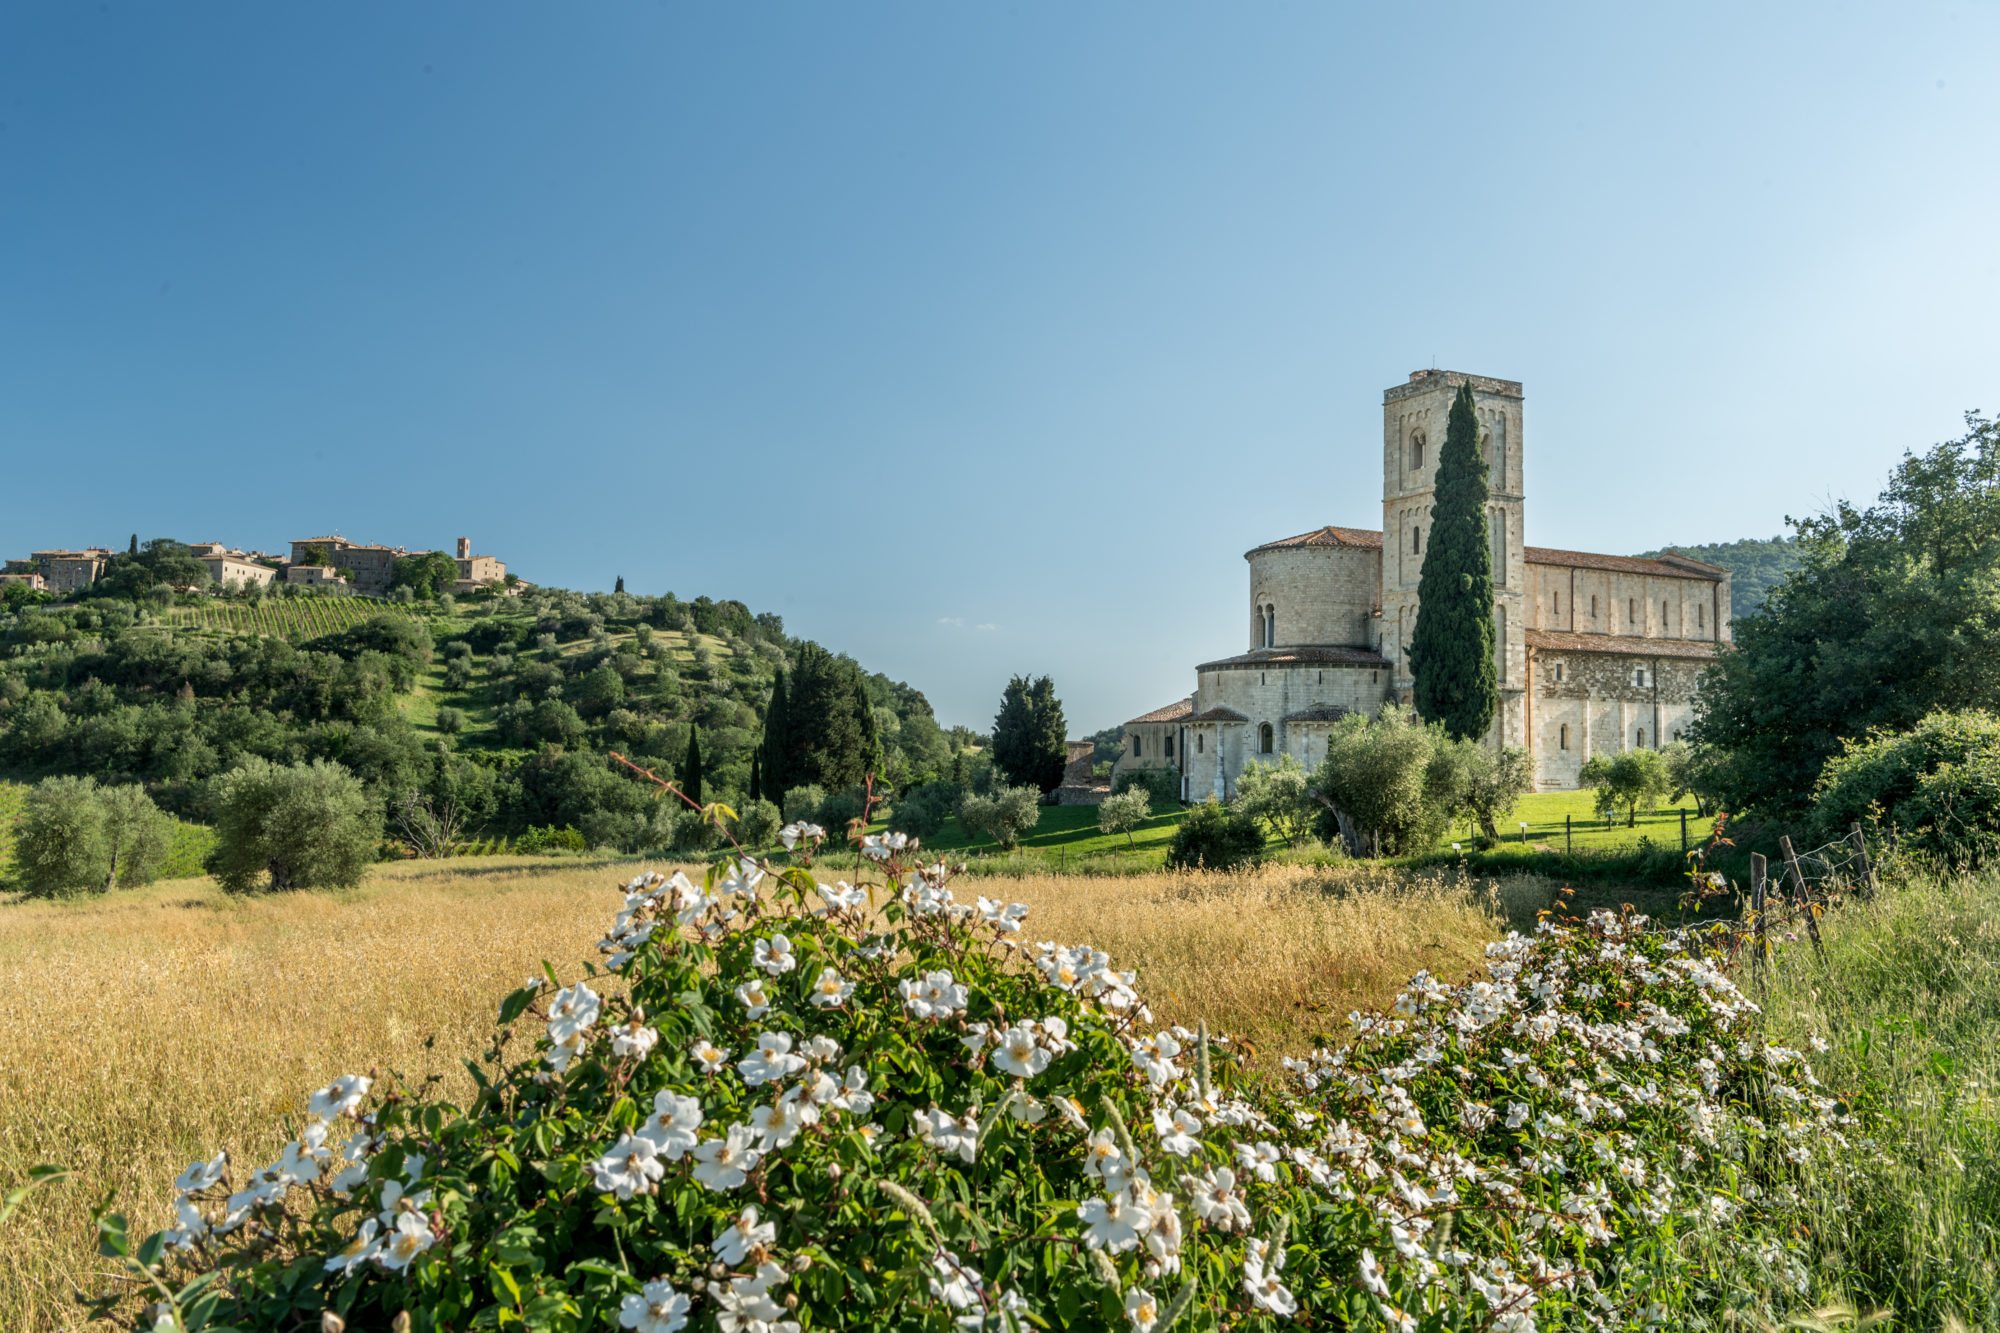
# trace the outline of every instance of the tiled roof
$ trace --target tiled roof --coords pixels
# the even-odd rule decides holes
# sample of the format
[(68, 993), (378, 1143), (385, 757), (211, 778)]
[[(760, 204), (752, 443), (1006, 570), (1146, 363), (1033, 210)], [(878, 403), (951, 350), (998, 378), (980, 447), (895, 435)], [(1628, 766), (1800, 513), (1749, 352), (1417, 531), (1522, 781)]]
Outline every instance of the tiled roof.
[[(1529, 546), (1524, 548), (1525, 560), (1531, 564), (1596, 569), (1617, 572), (1688, 579), (1708, 578), (1718, 582), (1725, 574), (1724, 570), (1679, 556), (1674, 564), (1660, 559), (1617, 556)], [(1705, 575), (1702, 570), (1715, 570), (1713, 575)]]
[(1193, 711), (1191, 696), (1129, 720), (1128, 725), (1147, 723), (1161, 723), (1177, 721), (1188, 717)]
[(1363, 648), (1334, 645), (1302, 645), (1261, 650), (1201, 664), (1196, 671), (1203, 671), (1221, 668), (1248, 669), (1263, 667), (1290, 667), (1320, 665), (1354, 666), (1376, 669), (1390, 665), (1386, 659), (1374, 652)]
[(1287, 715), (1283, 720), (1288, 724), (1323, 722), (1334, 722), (1356, 711), (1341, 705), (1333, 704), (1319, 704)]
[(1193, 714), (1185, 720), (1191, 723), (1203, 723), (1220, 722), (1243, 723), (1249, 720), (1246, 716), (1235, 710), (1222, 706), (1214, 706), (1200, 713)]
[(1572, 633), (1529, 629), (1524, 633), (1528, 647), (1554, 651), (1700, 659), (1712, 659), (1716, 647), (1711, 641)]
[(1246, 553), (1246, 557), (1257, 552), (1307, 547), (1348, 547), (1378, 549), (1383, 545), (1381, 531), (1355, 529), (1335, 526), (1327, 526), (1310, 532), (1263, 544)]

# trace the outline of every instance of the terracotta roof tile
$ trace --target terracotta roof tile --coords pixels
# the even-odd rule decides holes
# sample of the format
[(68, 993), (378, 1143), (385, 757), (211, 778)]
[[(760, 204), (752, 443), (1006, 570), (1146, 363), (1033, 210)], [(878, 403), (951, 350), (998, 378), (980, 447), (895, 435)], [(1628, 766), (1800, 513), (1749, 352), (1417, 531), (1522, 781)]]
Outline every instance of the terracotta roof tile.
[(1531, 629), (1524, 632), (1527, 646), (1540, 650), (1701, 659), (1714, 657), (1715, 645), (1709, 641), (1574, 633)]
[(1129, 720), (1127, 725), (1170, 722), (1186, 719), (1193, 711), (1191, 696)]
[(1310, 532), (1263, 544), (1246, 553), (1246, 557), (1257, 552), (1307, 547), (1349, 547), (1379, 549), (1382, 545), (1381, 531), (1355, 529), (1335, 526), (1328, 526)]
[(1222, 706), (1214, 706), (1200, 713), (1193, 714), (1185, 720), (1192, 723), (1226, 722), (1243, 723), (1249, 720), (1246, 716), (1235, 710)]
[(1241, 669), (1319, 665), (1355, 666), (1377, 669), (1391, 665), (1381, 655), (1365, 648), (1336, 645), (1300, 645), (1261, 650), (1204, 663), (1197, 667), (1197, 672), (1220, 668)]
[(1700, 570), (1715, 569), (1712, 581), (1719, 581), (1726, 573), (1719, 568), (1680, 557), (1684, 564), (1649, 558), (1617, 556), (1529, 546), (1524, 548), (1526, 563), (1564, 567), (1587, 568), (1618, 572), (1687, 579), (1710, 578)]

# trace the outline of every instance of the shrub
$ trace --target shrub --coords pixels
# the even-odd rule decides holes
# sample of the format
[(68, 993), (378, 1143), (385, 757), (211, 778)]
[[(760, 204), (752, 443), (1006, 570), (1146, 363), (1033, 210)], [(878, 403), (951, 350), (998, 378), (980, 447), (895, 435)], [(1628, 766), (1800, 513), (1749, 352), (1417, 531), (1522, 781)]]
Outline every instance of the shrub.
[(530, 828), (512, 840), (512, 849), (515, 853), (531, 855), (556, 855), (566, 853), (580, 853), (588, 848), (583, 834), (573, 827), (565, 825), (559, 828), (552, 826)]
[(433, 1084), (344, 1076), (306, 1097), (298, 1136), (275, 1163), (244, 1175), (221, 1156), (182, 1175), (176, 1227), (134, 1244), (117, 1217), (103, 1223), (104, 1251), (169, 1299), (149, 1322), (182, 1330), (332, 1326), (322, 1310), (355, 1328), (679, 1329), (689, 1322), (748, 1333), (825, 1327), (989, 1331), (1416, 1327), (1515, 1328), (1714, 1326), (1738, 1294), (1714, 1285), (1721, 1255), (1774, 1291), (1798, 1280), (1784, 1184), (1803, 1162), (1855, 1153), (1801, 1053), (1756, 1042), (1751, 1006), (1686, 937), (1607, 917), (1494, 945), (1487, 978), (1452, 988), (1419, 974), (1390, 1015), (1356, 1015), (1347, 1045), (1291, 1062), (1289, 1090), (1249, 1082), (1207, 1033), (1152, 1029), (1131, 977), (1086, 945), (1015, 947), (1022, 911), (957, 904), (949, 882), (890, 860), (882, 889), (818, 886), (809, 870), (714, 866), (704, 883), (639, 875), (602, 947), (614, 977), (539, 978), (506, 997), (470, 1105), (440, 1101)]
[(852, 786), (831, 794), (822, 801), (812, 821), (827, 828), (831, 836), (837, 840), (844, 839), (850, 822), (862, 818), (866, 804), (866, 790), (860, 786)]
[(462, 730), (466, 721), (466, 713), (457, 707), (444, 706), (437, 710), (435, 725), (439, 732), (448, 735), (456, 734)]
[(817, 822), (820, 809), (826, 800), (825, 790), (814, 784), (806, 784), (787, 790), (782, 805), (784, 823)]
[(1290, 847), (1312, 832), (1320, 808), (1309, 794), (1307, 775), (1296, 759), (1284, 754), (1276, 764), (1253, 763), (1246, 765), (1239, 779), (1237, 804), (1244, 811), (1267, 826)]
[(1265, 837), (1256, 820), (1244, 809), (1225, 805), (1211, 798), (1193, 807), (1177, 828), (1165, 860), (1170, 868), (1225, 870), (1255, 863), (1263, 857)]
[(992, 838), (1004, 849), (1014, 848), (1022, 834), (1039, 824), (1041, 791), (1036, 787), (1023, 785), (1014, 787), (996, 786), (990, 795), (969, 794), (962, 799), (959, 810), (961, 821), (971, 837), (987, 836)]
[(1957, 868), (1990, 865), (2000, 859), (2000, 717), (1984, 711), (1933, 712), (1904, 734), (1879, 732), (1848, 744), (1826, 764), (1815, 790), (1814, 821), (1823, 839), (1843, 837), (1856, 820), (1895, 831), (1902, 850)]
[(1153, 809), (1163, 811), (1179, 803), (1180, 776), (1176, 771), (1168, 769), (1135, 769), (1119, 774), (1113, 786), (1113, 794), (1122, 794), (1137, 787), (1147, 790), (1153, 799)]
[(960, 792), (951, 782), (935, 780), (913, 788), (903, 795), (888, 822), (891, 831), (906, 833), (921, 839), (935, 837), (944, 827), (960, 800)]
[(1098, 824), (1100, 831), (1109, 834), (1124, 833), (1128, 838), (1128, 847), (1134, 845), (1133, 832), (1151, 817), (1151, 793), (1141, 786), (1108, 797), (1098, 806)]
[(741, 810), (736, 824), (735, 835), (739, 843), (748, 848), (766, 847), (774, 841), (782, 821), (778, 807), (770, 801), (759, 799), (746, 802)]
[(1636, 824), (1636, 810), (1642, 805), (1652, 809), (1665, 796), (1671, 784), (1666, 763), (1659, 751), (1638, 748), (1614, 756), (1597, 755), (1583, 766), (1579, 774), (1582, 785), (1595, 787), (1596, 809), (1607, 818), (1622, 808), (1627, 814), (1627, 828)]
[(207, 863), (210, 872), (227, 892), (247, 892), (265, 875), (269, 889), (350, 888), (358, 885), (375, 853), (382, 831), (382, 814), (367, 797), (361, 783), (342, 766), (323, 760), (284, 766), (255, 757), (215, 779), (210, 794), (216, 817), (217, 844)]

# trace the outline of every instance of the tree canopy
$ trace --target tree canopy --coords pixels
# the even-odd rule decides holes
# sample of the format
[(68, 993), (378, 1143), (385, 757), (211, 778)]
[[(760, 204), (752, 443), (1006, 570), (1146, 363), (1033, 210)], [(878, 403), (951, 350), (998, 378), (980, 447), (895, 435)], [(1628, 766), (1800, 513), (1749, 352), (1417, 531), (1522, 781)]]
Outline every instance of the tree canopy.
[(1761, 613), (1735, 625), (1735, 643), (1704, 674), (1692, 737), (1719, 758), (1717, 789), (1725, 808), (1785, 812), (1803, 807), (1828, 759), (1875, 728), (1907, 730), (1932, 711), (2000, 708), (2000, 424), (1969, 414), (1965, 436), (1904, 457), (1875, 503), (1863, 508), (1844, 502), (1815, 517), (1792, 521), (1804, 556), (1802, 565), (1772, 592)]
[(1479, 446), (1479, 429), (1470, 385), (1461, 385), (1452, 404), (1436, 476), (1428, 546), (1419, 583), (1419, 609), (1410, 647), (1417, 711), (1425, 720), (1440, 722), (1455, 738), (1483, 738), (1498, 708), (1492, 557), (1486, 507), (1489, 495), (1488, 471)]
[(995, 719), (992, 744), (995, 762), (1012, 784), (1036, 787), (1044, 796), (1060, 785), (1067, 765), (1067, 731), (1062, 709), (1049, 676), (1031, 679), (1015, 675), (1004, 690), (1001, 708)]

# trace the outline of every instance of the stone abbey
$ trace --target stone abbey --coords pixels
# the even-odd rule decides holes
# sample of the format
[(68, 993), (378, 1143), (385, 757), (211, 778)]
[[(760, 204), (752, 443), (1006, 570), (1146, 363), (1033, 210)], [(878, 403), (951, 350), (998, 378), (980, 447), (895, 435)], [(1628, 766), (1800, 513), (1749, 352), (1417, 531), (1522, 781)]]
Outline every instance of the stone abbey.
[(1727, 570), (1675, 554), (1647, 560), (1526, 545), (1522, 386), (1517, 382), (1426, 369), (1384, 392), (1382, 530), (1325, 527), (1249, 550), (1248, 652), (1199, 665), (1193, 696), (1128, 721), (1117, 771), (1160, 768), (1177, 773), (1184, 799), (1232, 796), (1244, 766), (1290, 755), (1310, 769), (1323, 755), (1326, 732), (1345, 714), (1413, 700), (1407, 648), (1415, 628), (1437, 460), (1452, 399), (1462, 383), (1472, 386), (1490, 478), (1489, 524), (1493, 550), (1494, 618), (1500, 705), (1488, 742), (1527, 748), (1539, 791), (1574, 788), (1582, 765), (1595, 754), (1661, 746), (1679, 738), (1688, 725), (1698, 672), (1730, 638), (1730, 584)]

